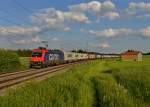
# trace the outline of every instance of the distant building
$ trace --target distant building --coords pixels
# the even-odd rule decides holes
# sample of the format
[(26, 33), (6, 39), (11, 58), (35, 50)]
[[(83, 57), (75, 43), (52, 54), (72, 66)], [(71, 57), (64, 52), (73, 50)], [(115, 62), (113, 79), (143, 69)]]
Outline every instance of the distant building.
[(124, 61), (142, 61), (142, 52), (139, 51), (129, 50), (121, 54), (121, 59)]

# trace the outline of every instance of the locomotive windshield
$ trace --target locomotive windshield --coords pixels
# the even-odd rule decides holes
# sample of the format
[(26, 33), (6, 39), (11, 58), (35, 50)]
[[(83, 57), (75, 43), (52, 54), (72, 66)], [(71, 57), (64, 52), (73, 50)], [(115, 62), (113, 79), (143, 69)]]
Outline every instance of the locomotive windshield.
[(32, 52), (32, 57), (42, 57), (42, 53), (40, 52), (34, 52), (33, 54)]

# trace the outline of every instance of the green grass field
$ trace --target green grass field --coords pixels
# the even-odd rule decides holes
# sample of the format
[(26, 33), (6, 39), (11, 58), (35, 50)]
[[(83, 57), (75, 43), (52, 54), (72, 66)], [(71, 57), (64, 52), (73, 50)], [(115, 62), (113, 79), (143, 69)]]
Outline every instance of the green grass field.
[(97, 60), (87, 64), (77, 65), (66, 72), (50, 78), (46, 80), (39, 82), (33, 81), (29, 83), (22, 87), (20, 87), (14, 90), (10, 90), (6, 95), (0, 98), (0, 107), (149, 107), (150, 103), (150, 65), (150, 61), (134, 62), (110, 61), (103, 61)]
[(143, 60), (150, 60), (150, 55), (144, 55), (143, 58)]

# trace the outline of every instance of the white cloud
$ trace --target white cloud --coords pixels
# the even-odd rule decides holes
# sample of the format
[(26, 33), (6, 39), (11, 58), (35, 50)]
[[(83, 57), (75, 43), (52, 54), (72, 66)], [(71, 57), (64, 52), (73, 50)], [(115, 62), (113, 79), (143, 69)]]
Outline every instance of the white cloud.
[(14, 36), (18, 36), (25, 35), (26, 36), (27, 35), (31, 35), (36, 34), (42, 31), (42, 29), (38, 27), (22, 27), (16, 26), (13, 26), (9, 27), (0, 27), (0, 35), (3, 36), (12, 36), (10, 35)]
[(42, 40), (38, 37), (40, 36), (37, 36), (35, 37), (30, 40), (21, 40), (11, 41), (15, 44), (20, 45), (29, 45), (35, 43), (41, 43)]
[(150, 18), (150, 14), (146, 14), (148, 13), (144, 14), (136, 15), (136, 17), (141, 19)]
[(102, 49), (106, 48), (110, 48), (111, 47), (109, 43), (108, 42), (104, 42), (100, 44), (95, 44), (91, 43), (90, 42), (89, 47), (94, 48), (104, 48)]
[(110, 38), (116, 37), (120, 37), (118, 36), (133, 34), (131, 33), (135, 32), (130, 29), (124, 28), (116, 29), (108, 28), (110, 29), (106, 29), (102, 31), (98, 31), (88, 30), (82, 29), (79, 31), (91, 34), (97, 36), (102, 37), (106, 37), (108, 38), (112, 37)]
[(86, 30), (82, 28), (81, 27), (80, 32), (86, 32)]
[(140, 30), (140, 34), (144, 37), (150, 37), (150, 27), (148, 27)]
[(31, 43), (31, 41), (25, 40), (19, 40), (17, 41), (18, 40), (12, 42), (18, 45), (26, 45)]
[(150, 26), (149, 26), (145, 28), (136, 29), (136, 30), (128, 28), (113, 29), (111, 28), (100, 31), (96, 31), (83, 29), (80, 29), (80, 31), (86, 33), (96, 36), (101, 37), (112, 38), (128, 35), (137, 36), (141, 37), (145, 37), (150, 38)]
[(71, 22), (72, 21), (84, 23), (89, 23), (90, 22), (88, 18), (85, 14), (78, 12), (68, 12), (64, 13), (64, 19), (65, 17), (66, 21), (70, 21)]
[(66, 27), (65, 26), (64, 31), (67, 32), (71, 31), (71, 28), (70, 27)]
[(69, 6), (69, 9), (72, 11), (83, 12), (87, 11), (92, 12), (100, 12), (101, 10), (101, 3), (97, 1), (92, 1), (88, 3), (80, 3), (82, 4), (73, 5)]
[(31, 35), (29, 36), (38, 35), (36, 34), (41, 33), (51, 29), (52, 28), (57, 28), (61, 29), (66, 32), (72, 30), (68, 27), (65, 27), (65, 24), (68, 23), (76, 22), (83, 23), (90, 23), (89, 19), (88, 18), (84, 13), (74, 12), (65, 12), (57, 10), (56, 10), (53, 8), (49, 8), (47, 9), (43, 9), (36, 13), (31, 16), (33, 22), (34, 22), (39, 25), (32, 26), (34, 25), (28, 26), (5, 26), (7, 27), (0, 26), (0, 36), (22, 36)]
[(103, 43), (98, 46), (101, 48), (110, 48), (111, 46), (106, 42)]
[(106, 17), (111, 20), (114, 20), (120, 18), (120, 17), (119, 13), (115, 12), (108, 12), (104, 14), (104, 17)]
[(135, 3), (137, 2), (133, 2), (129, 3), (129, 5), (125, 12), (126, 13), (121, 15), (129, 18), (136, 18), (145, 19), (149, 19), (150, 17), (150, 3), (142, 2)]
[(86, 3), (82, 3), (74, 5), (69, 6), (70, 11), (77, 12), (81, 12), (85, 14), (87, 14), (87, 12), (95, 16), (96, 16), (97, 20), (94, 22), (99, 23), (100, 19), (102, 18), (106, 18), (110, 20), (114, 20), (120, 18), (120, 16), (118, 12), (115, 12), (115, 4), (113, 2), (109, 1), (100, 2), (98, 1), (93, 1)]
[(102, 5), (102, 9), (103, 9), (106, 10), (104, 9), (111, 10), (115, 9), (115, 4), (110, 1), (105, 1)]
[(129, 8), (134, 10), (138, 9), (139, 10), (143, 10), (150, 11), (150, 3), (140, 2), (138, 3), (132, 2), (130, 3), (129, 4)]
[(32, 42), (40, 43), (42, 40), (38, 37), (40, 36), (37, 36), (31, 39)]
[[(31, 16), (32, 22), (34, 22), (34, 25), (28, 26), (0, 26), (0, 36), (2, 36), (6, 38), (7, 40), (9, 39), (12, 43), (19, 44), (30, 44), (34, 42), (35, 43), (40, 42), (40, 39), (38, 37), (34, 38), (31, 39), (33, 40), (27, 40), (25, 39), (30, 38), (25, 36), (30, 36), (32, 37), (39, 34), (54, 28), (61, 31), (67, 32), (71, 30), (71, 28), (67, 27), (66, 26), (66, 25), (78, 22), (79, 23), (90, 23), (89, 19), (88, 18), (84, 13), (76, 12), (69, 12), (71, 11), (66, 12), (54, 9), (55, 8), (47, 8), (49, 9), (45, 9), (39, 10), (39, 11), (35, 13)], [(24, 39), (20, 40), (18, 40), (20, 36), (24, 37)]]
[(119, 29), (115, 29), (109, 28), (111, 29), (107, 29), (99, 33), (101, 34), (98, 35), (103, 36), (104, 35), (106, 37), (116, 37), (124, 35), (127, 35), (133, 32), (132, 31), (131, 29), (123, 28)]
[(82, 3), (75, 5), (68, 6), (70, 7), (68, 8), (72, 11), (85, 12), (87, 12), (85, 11), (90, 12), (98, 13), (101, 12), (103, 10), (111, 10), (115, 9), (115, 4), (110, 1), (106, 1), (102, 3), (98, 1), (92, 1), (87, 3)]
[(55, 37), (51, 39), (51, 41), (56, 42), (60, 41), (59, 38)]
[(32, 17), (32, 21), (44, 26), (47, 26), (49, 28), (55, 28), (60, 27), (60, 26), (65, 24), (66, 23), (78, 22), (81, 23), (88, 23), (90, 22), (88, 18), (84, 13), (78, 12), (62, 12), (64, 11), (57, 10), (53, 8), (49, 8), (41, 10), (33, 15), (32, 15), (31, 19)]
[(98, 46), (96, 44), (90, 43), (87, 45), (92, 48), (97, 48)]

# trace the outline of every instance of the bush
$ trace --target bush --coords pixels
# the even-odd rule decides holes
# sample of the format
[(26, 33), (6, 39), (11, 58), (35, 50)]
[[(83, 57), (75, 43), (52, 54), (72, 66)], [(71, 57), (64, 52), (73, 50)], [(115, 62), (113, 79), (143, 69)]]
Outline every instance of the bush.
[(15, 71), (19, 69), (20, 67), (19, 56), (15, 53), (10, 51), (4, 50), (0, 50), (0, 72), (6, 72)]

